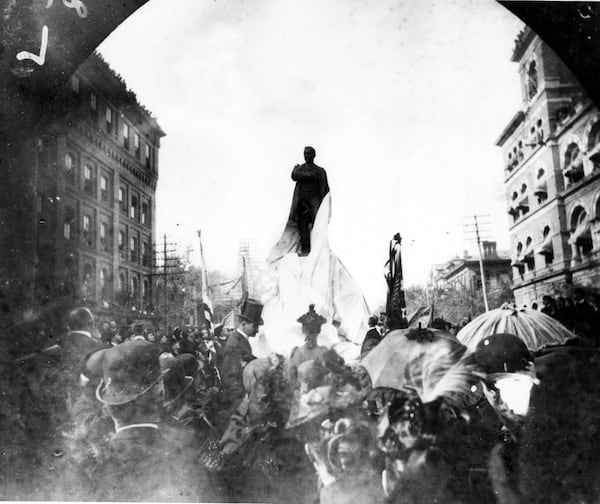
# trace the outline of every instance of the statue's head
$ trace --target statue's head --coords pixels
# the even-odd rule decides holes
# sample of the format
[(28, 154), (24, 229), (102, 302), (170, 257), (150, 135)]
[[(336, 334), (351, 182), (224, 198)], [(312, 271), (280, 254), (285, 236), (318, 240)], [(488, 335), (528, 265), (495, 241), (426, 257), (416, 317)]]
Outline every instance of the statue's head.
[(313, 162), (316, 155), (316, 152), (314, 148), (310, 146), (308, 146), (304, 148), (304, 156), (305, 160), (308, 164)]

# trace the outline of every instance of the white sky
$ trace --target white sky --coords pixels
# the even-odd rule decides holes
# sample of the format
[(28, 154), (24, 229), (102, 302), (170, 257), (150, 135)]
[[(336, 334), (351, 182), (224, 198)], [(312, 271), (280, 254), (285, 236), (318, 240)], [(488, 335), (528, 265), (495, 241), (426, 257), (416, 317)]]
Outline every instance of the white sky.
[(334, 205), (330, 229), (331, 247), (361, 286), (371, 308), (385, 300), (383, 269), (389, 241), (395, 232), (402, 233), (404, 269), (406, 284), (424, 283), (432, 264), (446, 261), (469, 247), (462, 229), (465, 215), (490, 214), (491, 234), (502, 248), (508, 248), (508, 221), (504, 202), (502, 157), (494, 142), (519, 107), (521, 98), (516, 64), (509, 62), (515, 37), (524, 24), (493, 0), (400, 1), (396, 0), (152, 0), (121, 25), (99, 48), (100, 52), (154, 114), (167, 134), (160, 149), (160, 175), (157, 193), (157, 230), (182, 243), (197, 246), (196, 230), (201, 229), (208, 267), (236, 273), (238, 243), (248, 237), (264, 252), (278, 236), (287, 218), (293, 187), (290, 174), (294, 165), (301, 162), (304, 145), (313, 145), (318, 153), (315, 162), (327, 170)]

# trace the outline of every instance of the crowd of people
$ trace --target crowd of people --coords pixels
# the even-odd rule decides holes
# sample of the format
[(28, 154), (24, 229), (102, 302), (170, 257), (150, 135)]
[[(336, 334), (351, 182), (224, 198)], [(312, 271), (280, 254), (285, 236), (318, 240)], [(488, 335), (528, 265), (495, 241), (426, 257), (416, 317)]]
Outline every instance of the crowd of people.
[[(126, 328), (110, 322), (97, 326), (89, 308), (77, 308), (66, 315), (67, 330), (40, 351), (16, 356), (4, 350), (0, 353), (4, 376), (3, 443), (0, 478), (6, 499), (256, 502), (357, 503), (456, 503), (597, 502), (600, 497), (600, 429), (600, 356), (589, 331), (559, 346), (533, 351), (517, 335), (493, 334), (468, 351), (448, 329), (423, 328), (389, 329), (385, 317), (371, 316), (358, 361), (346, 362), (332, 349), (319, 345), (319, 334), (326, 320), (313, 305), (296, 319), (306, 341), (287, 356), (254, 357), (250, 343), (262, 324), (262, 304), (249, 298), (243, 306), (236, 327), (215, 331), (175, 328), (168, 334), (155, 333), (138, 324)], [(581, 318), (593, 325), (592, 311), (578, 312)]]

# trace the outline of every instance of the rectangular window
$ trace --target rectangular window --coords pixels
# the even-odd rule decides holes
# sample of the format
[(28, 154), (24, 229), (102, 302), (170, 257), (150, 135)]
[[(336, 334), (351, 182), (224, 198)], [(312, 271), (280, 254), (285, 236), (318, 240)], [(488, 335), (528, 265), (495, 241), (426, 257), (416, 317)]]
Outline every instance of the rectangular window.
[(69, 184), (73, 184), (75, 180), (75, 174), (73, 157), (68, 152), (65, 156), (65, 176), (66, 180)]
[(71, 87), (72, 91), (76, 94), (79, 94), (80, 88), (80, 82), (78, 77), (76, 76), (72, 76), (71, 81)]
[(108, 201), (108, 189), (107, 191), (108, 183), (108, 179), (103, 175), (101, 175), (100, 180), (100, 185), (101, 199), (104, 201)]
[(138, 159), (140, 159), (140, 138), (138, 134), (136, 133), (134, 133), (134, 145), (135, 157)]
[(127, 213), (127, 195), (126, 188), (122, 186), (119, 189), (119, 202), (121, 211)]
[(93, 92), (91, 92), (90, 97), (90, 116), (92, 120), (96, 124), (98, 120), (98, 104), (97, 95)]
[(83, 215), (83, 231), (87, 233), (89, 233), (91, 225), (91, 218), (87, 215)]
[(71, 236), (71, 222), (64, 222), (63, 231), (63, 233), (65, 240), (70, 240)]
[(150, 266), (150, 252), (149, 243), (144, 241), (142, 245), (142, 264), (145, 266)]
[(128, 124), (124, 122), (123, 125), (123, 145), (125, 149), (129, 149), (129, 128)]
[(145, 164), (146, 168), (150, 169), (151, 167), (150, 150), (150, 146), (146, 142), (145, 147)]
[(94, 177), (93, 168), (86, 164), (84, 167), (84, 191), (93, 197), (95, 195), (94, 186)]
[(105, 114), (106, 123), (105, 128), (106, 126), (106, 131), (109, 135), (113, 133), (113, 112), (111, 108), (107, 106), (106, 109), (106, 116)]
[(105, 252), (109, 252), (108, 226), (108, 225), (104, 222), (100, 224), (100, 239), (102, 250)]
[(142, 202), (141, 217), (141, 223), (145, 225), (146, 224), (148, 223), (148, 205), (145, 201), (143, 204)]
[(131, 237), (130, 242), (131, 261), (133, 262), (137, 262), (138, 258), (137, 257), (138, 253), (138, 249), (137, 238), (135, 237)]
[(137, 220), (138, 216), (138, 200), (136, 196), (132, 196), (131, 198), (130, 217), (131, 218)]

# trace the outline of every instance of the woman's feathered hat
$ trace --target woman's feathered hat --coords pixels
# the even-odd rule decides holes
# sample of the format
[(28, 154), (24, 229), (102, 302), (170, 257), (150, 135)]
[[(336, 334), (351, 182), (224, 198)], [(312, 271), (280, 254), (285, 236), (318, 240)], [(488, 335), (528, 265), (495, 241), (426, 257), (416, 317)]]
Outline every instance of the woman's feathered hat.
[(321, 326), (326, 323), (327, 319), (316, 313), (314, 304), (309, 304), (309, 311), (301, 316), (297, 320), (302, 326), (312, 330), (320, 331)]

